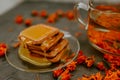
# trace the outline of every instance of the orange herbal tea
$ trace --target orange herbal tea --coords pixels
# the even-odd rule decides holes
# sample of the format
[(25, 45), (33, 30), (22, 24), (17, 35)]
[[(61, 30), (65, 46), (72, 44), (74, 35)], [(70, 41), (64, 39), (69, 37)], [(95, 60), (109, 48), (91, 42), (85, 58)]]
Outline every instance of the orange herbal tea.
[(112, 53), (119, 53), (120, 55), (120, 5), (99, 5), (95, 7), (96, 8), (92, 10), (92, 9), (90, 10), (89, 15), (88, 31), (86, 32), (88, 32), (88, 36), (91, 43), (94, 44), (99, 47)]

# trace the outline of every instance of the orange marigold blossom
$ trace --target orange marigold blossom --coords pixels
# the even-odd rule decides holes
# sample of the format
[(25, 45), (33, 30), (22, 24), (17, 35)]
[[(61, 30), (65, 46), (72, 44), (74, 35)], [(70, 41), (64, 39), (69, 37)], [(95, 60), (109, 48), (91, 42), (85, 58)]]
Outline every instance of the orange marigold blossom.
[(74, 71), (76, 68), (77, 61), (76, 63), (76, 61), (72, 61), (71, 63), (66, 66), (66, 69), (70, 71)]
[(5, 54), (7, 50), (7, 45), (4, 43), (0, 43), (0, 56), (6, 55)]
[(110, 70), (116, 70), (117, 68), (118, 67), (114, 64), (110, 64)]
[(58, 17), (59, 16), (55, 13), (53, 13), (49, 15), (47, 19), (47, 22), (50, 23), (55, 23), (57, 21)]
[(107, 71), (105, 76), (103, 80), (120, 80), (120, 70), (117, 69), (117, 70), (112, 71), (114, 70), (109, 70)]
[(46, 18), (48, 15), (47, 10), (44, 9), (40, 11), (40, 16), (44, 18)]
[(37, 10), (32, 10), (31, 14), (33, 15), (31, 16), (38, 16), (38, 14), (39, 14)]
[(66, 16), (68, 20), (74, 20), (75, 18), (75, 16), (73, 10), (70, 10), (66, 12)]
[(71, 76), (71, 74), (70, 74), (68, 69), (66, 69), (58, 78), (57, 80), (70, 80)]
[(80, 80), (120, 80), (120, 70), (116, 69), (118, 70), (113, 70), (109, 69), (111, 70), (107, 70), (105, 74), (106, 75), (104, 75), (99, 72), (97, 72), (96, 74), (88, 75), (90, 76), (84, 75), (80, 78), (77, 79)]
[(113, 58), (113, 56), (108, 54), (104, 54), (104, 56), (103, 56), (105, 60), (107, 60), (109, 63)]
[(97, 64), (97, 68), (100, 70), (105, 70), (106, 69), (103, 63), (104, 62), (98, 62)]
[(62, 9), (58, 9), (56, 12), (56, 14), (60, 17), (64, 17), (65, 15), (64, 11)]
[(110, 64), (114, 64), (116, 67), (119, 66), (120, 66), (120, 60), (119, 56), (115, 56), (108, 54), (104, 54), (104, 56), (103, 56), (105, 60), (109, 62)]
[[(90, 75), (90, 76), (85, 75), (82, 77), (77, 79), (80, 80), (92, 80), (90, 79), (95, 80), (119, 80), (120, 78), (119, 79), (120, 73), (120, 71), (116, 71), (118, 70), (115, 64), (111, 64), (111, 66), (110, 64), (111, 68), (107, 70), (104, 66), (103, 63), (104, 62), (99, 62), (97, 68), (99, 65), (100, 70), (104, 70), (105, 68), (106, 74), (104, 75), (99, 72), (98, 72), (95, 74)], [(62, 72), (61, 70), (61, 72), (57, 79), (58, 80), (70, 80), (71, 76), (70, 71), (71, 71), (75, 70), (76, 64), (77, 66), (76, 61), (73, 61), (73, 62), (64, 68), (63, 70), (66, 70)], [(94, 56), (90, 56), (92, 57), (86, 57), (86, 61), (90, 64), (89, 65), (93, 63), (95, 59), (94, 60)], [(83, 56), (83, 52), (81, 50), (79, 53), (79, 56)], [(112, 59), (114, 58), (110, 56), (111, 60)], [(106, 58), (109, 58), (107, 55)]]
[(60, 76), (60, 74), (65, 70), (61, 69), (57, 69), (59, 70), (54, 70), (53, 72), (53, 76), (56, 78)]
[(78, 64), (80, 64), (84, 62), (85, 62), (86, 57), (87, 58), (85, 55), (84, 56), (82, 51), (80, 51), (76, 60)]
[(80, 64), (85, 62), (86, 58), (86, 56), (82, 55), (77, 58), (77, 63)]
[(78, 54), (78, 56), (84, 55), (83, 51), (81, 49)]
[(32, 25), (32, 19), (26, 19), (24, 23), (25, 23), (26, 26), (28, 26)]
[(18, 15), (15, 17), (15, 21), (17, 24), (21, 24), (23, 21), (23, 16), (22, 15)]
[(87, 57), (85, 60), (85, 62), (88, 68), (89, 67), (90, 67), (94, 64), (95, 60), (94, 56), (90, 56), (92, 57)]

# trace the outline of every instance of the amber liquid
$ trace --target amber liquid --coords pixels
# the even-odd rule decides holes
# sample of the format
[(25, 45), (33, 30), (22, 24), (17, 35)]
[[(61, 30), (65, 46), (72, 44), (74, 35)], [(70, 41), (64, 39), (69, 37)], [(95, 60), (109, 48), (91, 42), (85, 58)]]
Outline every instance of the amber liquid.
[[(91, 43), (97, 46), (98, 47), (108, 51), (109, 52), (113, 53), (117, 53), (120, 54), (120, 10), (115, 7), (111, 6), (113, 7), (109, 6), (111, 7), (107, 6), (102, 6), (101, 8), (100, 6), (100, 10), (103, 9), (104, 9), (103, 12), (101, 12), (97, 10), (92, 11), (91, 9), (89, 16), (88, 32), (88, 37)], [(99, 8), (99, 6), (97, 7)]]

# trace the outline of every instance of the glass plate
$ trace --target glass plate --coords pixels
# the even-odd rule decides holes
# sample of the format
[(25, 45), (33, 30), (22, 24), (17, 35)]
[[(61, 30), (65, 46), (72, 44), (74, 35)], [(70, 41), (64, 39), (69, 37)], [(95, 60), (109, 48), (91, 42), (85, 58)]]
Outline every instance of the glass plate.
[[(31, 72), (39, 72), (40, 73), (45, 72), (49, 72), (60, 68), (64, 67), (73, 61), (77, 56), (80, 49), (80, 46), (78, 40), (74, 37), (68, 32), (62, 30), (60, 31), (64, 33), (64, 38), (68, 40), (69, 41), (70, 51), (69, 56), (71, 56), (73, 52), (75, 54), (74, 57), (73, 57), (67, 62), (63, 62), (61, 61), (57, 63), (53, 64), (48, 67), (42, 68), (43, 67), (39, 67), (32, 65), (31, 64), (24, 61), (19, 58), (18, 53), (18, 49), (11, 49), (10, 52), (5, 54), (5, 56), (9, 64), (13, 66), (15, 68), (22, 71)], [(59, 65), (61, 66), (58, 66)]]

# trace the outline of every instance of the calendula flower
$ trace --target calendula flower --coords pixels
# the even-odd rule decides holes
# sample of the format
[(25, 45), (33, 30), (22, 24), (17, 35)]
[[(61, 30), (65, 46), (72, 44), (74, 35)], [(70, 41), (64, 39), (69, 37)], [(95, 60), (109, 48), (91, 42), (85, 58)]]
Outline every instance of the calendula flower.
[(68, 69), (66, 69), (58, 78), (57, 80), (70, 80), (71, 76), (71, 74), (70, 74)]
[(60, 76), (60, 74), (65, 70), (61, 69), (57, 69), (59, 70), (54, 70), (53, 72), (53, 76), (56, 78)]
[(84, 63), (86, 58), (86, 56), (82, 54), (84, 53), (81, 51), (80, 50), (78, 56), (76, 60), (78, 64)]
[(100, 70), (105, 70), (106, 69), (103, 63), (104, 62), (101, 62), (97, 63), (97, 68)]
[(92, 56), (87, 58), (86, 58), (85, 62), (88, 68), (89, 67), (90, 67), (94, 64), (95, 60), (94, 56)]
[(0, 43), (0, 56), (2, 56), (6, 53), (7, 49), (7, 45), (4, 43)]
[(73, 61), (71, 63), (66, 66), (66, 70), (67, 68), (69, 71), (73, 71), (77, 68), (76, 67), (77, 62)]

